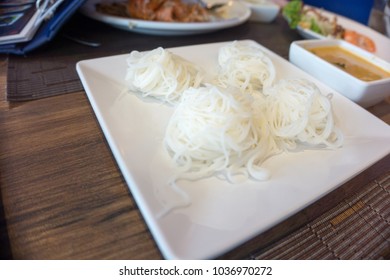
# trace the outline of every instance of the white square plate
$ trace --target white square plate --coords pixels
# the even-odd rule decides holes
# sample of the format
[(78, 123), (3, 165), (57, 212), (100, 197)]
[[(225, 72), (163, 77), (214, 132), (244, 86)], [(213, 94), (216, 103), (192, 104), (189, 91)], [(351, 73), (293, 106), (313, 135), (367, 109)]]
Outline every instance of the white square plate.
[[(271, 178), (265, 182), (249, 181), (235, 185), (213, 178), (192, 182), (180, 182), (180, 188), (187, 194), (191, 201), (189, 206), (176, 209), (159, 218), (165, 206), (182, 201), (184, 197), (166, 186), (172, 172), (169, 157), (163, 152), (162, 141), (166, 125), (173, 111), (172, 107), (154, 102), (145, 102), (134, 95), (125, 92), (124, 78), (126, 73), (126, 55), (114, 56), (82, 61), (77, 64), (77, 70), (98, 120), (127, 183), (164, 257), (170, 259), (205, 259), (217, 257), (270, 228), (319, 199), (385, 156), (390, 152), (390, 130), (389, 126), (340, 94), (335, 92), (285, 60), (262, 46), (263, 51), (272, 59), (277, 70), (277, 78), (301, 77), (314, 81), (324, 93), (333, 92), (334, 111), (338, 124), (345, 136), (344, 146), (337, 150), (308, 150), (275, 156), (265, 162), (264, 166), (271, 170)], [(172, 48), (171, 51), (201, 66), (211, 74), (217, 72), (217, 55), (219, 48), (230, 42)]]

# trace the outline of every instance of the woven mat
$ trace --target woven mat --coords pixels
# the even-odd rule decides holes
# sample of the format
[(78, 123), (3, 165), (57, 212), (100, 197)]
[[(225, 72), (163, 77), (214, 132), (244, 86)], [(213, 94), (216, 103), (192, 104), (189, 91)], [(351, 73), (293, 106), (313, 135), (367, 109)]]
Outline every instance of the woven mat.
[[(71, 18), (73, 19), (58, 33), (54, 40), (45, 45), (41, 48), (25, 55), (26, 56), (9, 55), (8, 60), (7, 83), (7, 101), (24, 101), (31, 100), (80, 91), (82, 91), (83, 87), (76, 70), (76, 63), (81, 60), (107, 54), (97, 49), (75, 43), (64, 37), (67, 33), (75, 34), (76, 38), (81, 36), (77, 32), (79, 26), (84, 24), (80, 22), (81, 16)], [(89, 29), (92, 29), (91, 22), (85, 26)]]
[(346, 199), (330, 210), (291, 234), (259, 252), (252, 254), (249, 259), (367, 259), (390, 259), (390, 171), (373, 181), (359, 192), (352, 196)]
[(12, 101), (21, 101), (30, 100), (79, 91), (83, 90), (83, 87), (75, 70), (75, 63), (71, 57), (66, 56), (64, 57), (56, 57), (41, 59), (38, 57), (34, 57), (34, 59), (26, 59), (22, 57), (14, 57), (8, 61), (7, 94), (7, 100)]

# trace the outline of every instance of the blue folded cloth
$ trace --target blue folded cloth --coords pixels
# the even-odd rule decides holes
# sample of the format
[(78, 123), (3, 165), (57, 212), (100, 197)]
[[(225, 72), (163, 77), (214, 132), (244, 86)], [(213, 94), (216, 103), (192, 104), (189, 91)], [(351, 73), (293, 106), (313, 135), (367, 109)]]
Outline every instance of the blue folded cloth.
[(10, 53), (18, 55), (23, 55), (39, 47), (53, 39), (57, 33), (63, 25), (77, 10), (86, 0), (64, 0), (58, 7), (55, 11), (53, 16), (51, 16), (47, 21), (43, 21), (41, 25), (31, 40), (26, 42), (20, 43), (15, 43), (0, 45), (0, 53)]

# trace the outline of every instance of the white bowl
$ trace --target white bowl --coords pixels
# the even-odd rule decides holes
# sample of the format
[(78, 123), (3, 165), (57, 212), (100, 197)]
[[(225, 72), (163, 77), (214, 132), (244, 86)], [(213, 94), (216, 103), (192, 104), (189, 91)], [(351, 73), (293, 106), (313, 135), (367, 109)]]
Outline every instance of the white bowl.
[(242, 0), (242, 2), (246, 4), (245, 5), (251, 9), (251, 15), (249, 19), (251, 21), (268, 23), (273, 21), (277, 16), (280, 10), (280, 6), (276, 4), (269, 0)]
[(316, 47), (335, 46), (339, 46), (355, 54), (390, 73), (390, 64), (375, 55), (342, 40), (328, 39), (322, 40), (307, 40), (295, 41), (290, 45), (289, 54), (289, 58), (290, 62), (324, 83), (346, 97), (363, 107), (369, 107), (378, 103), (390, 95), (390, 78), (385, 78), (378, 80), (368, 82), (359, 79), (312, 53), (309, 49)]

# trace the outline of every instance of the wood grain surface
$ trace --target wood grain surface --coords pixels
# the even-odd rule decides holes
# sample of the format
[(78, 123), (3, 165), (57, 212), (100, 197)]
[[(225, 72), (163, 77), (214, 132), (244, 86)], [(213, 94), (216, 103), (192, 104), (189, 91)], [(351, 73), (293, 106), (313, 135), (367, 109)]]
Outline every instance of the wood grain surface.
[[(132, 197), (107, 144), (84, 91), (77, 92), (25, 102), (6, 102), (7, 55), (2, 55), (0, 59), (0, 184), (2, 207), (0, 222), (1, 231), (0, 239), (4, 258), (25, 259), (161, 259), (162, 257)], [(248, 258), (254, 252), (291, 232), (319, 215), (372, 180), (389, 170), (390, 160), (388, 156), (326, 197), (272, 229), (221, 257), (229, 259)], [(287, 38), (281, 33), (272, 40), (274, 29), (268, 29), (262, 24), (241, 26), (236, 32), (250, 34), (264, 30), (263, 39), (265, 47), (280, 46), (286, 53), (287, 43), (293, 38)], [(368, 110), (390, 124), (390, 99)], [(235, 34), (219, 35), (219, 39), (229, 40)], [(178, 46), (190, 41), (190, 37), (177, 41)], [(141, 48), (148, 48), (148, 42), (144, 42)], [(211, 42), (213, 37), (207, 34), (206, 39)], [(58, 49), (52, 51), (48, 45), (49, 52), (58, 53)], [(164, 43), (172, 39), (162, 38)], [(153, 37), (155, 45), (159, 38)], [(134, 38), (145, 38), (138, 35)]]

